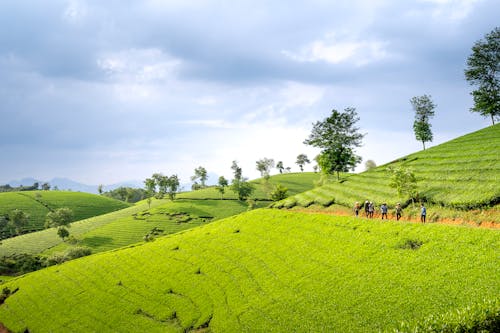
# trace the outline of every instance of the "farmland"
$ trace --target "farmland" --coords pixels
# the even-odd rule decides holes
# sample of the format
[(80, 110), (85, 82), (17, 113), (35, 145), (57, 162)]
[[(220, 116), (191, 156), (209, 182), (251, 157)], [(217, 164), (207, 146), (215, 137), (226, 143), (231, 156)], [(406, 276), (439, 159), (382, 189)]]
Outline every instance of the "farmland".
[(215, 222), (145, 244), (90, 256), (26, 275), (7, 282), (3, 286), (18, 291), (10, 296), (0, 308), (0, 321), (16, 332), (27, 328), (32, 332), (67, 331), (79, 332), (92, 331), (179, 332), (206, 327), (215, 332), (242, 331), (319, 331), (369, 332), (394, 329), (402, 321), (420, 321), (434, 314), (443, 314), (497, 297), (500, 292), (498, 277), (500, 273), (500, 238), (497, 230), (437, 225), (421, 225), (289, 212), (277, 210), (259, 209)]
[(76, 221), (95, 216), (118, 210), (130, 206), (123, 202), (105, 197), (86, 193), (61, 191), (24, 191), (22, 192), (12, 192), (0, 193), (0, 215), (5, 215), (16, 209), (21, 210), (29, 215), (28, 225), (24, 227), (25, 231), (39, 230), (43, 229), (47, 213), (61, 207), (68, 207), (73, 211), (74, 215), (73, 219)]
[(341, 182), (332, 182), (317, 188), (286, 199), (276, 204), (278, 208), (298, 206), (307, 207), (314, 204), (325, 206), (335, 203), (350, 207), (357, 201), (362, 202), (368, 199), (378, 205), (386, 201), (391, 208), (399, 201), (409, 204), (409, 197), (399, 198), (395, 189), (390, 187), (390, 167), (402, 166), (412, 169), (417, 178), (419, 199), (434, 205), (456, 209), (478, 209), (493, 206), (500, 202), (500, 165), (499, 161), (500, 133), (500, 123), (428, 149), (412, 154), (366, 172), (344, 176)]

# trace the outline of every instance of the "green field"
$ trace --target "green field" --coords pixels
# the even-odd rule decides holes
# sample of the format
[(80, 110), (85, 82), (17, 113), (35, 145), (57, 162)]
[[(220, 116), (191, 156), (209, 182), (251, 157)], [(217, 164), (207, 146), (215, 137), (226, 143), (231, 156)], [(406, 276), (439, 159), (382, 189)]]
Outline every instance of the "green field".
[(73, 221), (76, 221), (103, 214), (128, 207), (129, 205), (123, 202), (102, 196), (79, 192), (55, 191), (23, 191), (21, 192), (10, 192), (0, 193), (0, 215), (5, 215), (16, 209), (21, 210), (29, 215), (28, 225), (23, 229), (27, 231), (39, 230), (43, 229), (47, 213), (61, 207), (68, 207), (73, 211), (74, 215)]
[(409, 198), (399, 198), (395, 189), (390, 187), (390, 174), (387, 168), (401, 165), (412, 169), (416, 175), (419, 195), (419, 200), (423, 200), (430, 204), (456, 209), (476, 209), (494, 206), (500, 202), (500, 123), (428, 149), (410, 155), (363, 173), (344, 176), (341, 182), (332, 182), (317, 188), (286, 199), (276, 204), (277, 208), (299, 206), (305, 207), (315, 204), (326, 206), (335, 203), (350, 207), (356, 202), (372, 201), (377, 205), (387, 202), (390, 207), (394, 207), (397, 202), (402, 201), (409, 205)]
[[(420, 321), (432, 315), (448, 313), (500, 295), (500, 233), (496, 230), (449, 226), (372, 221), (360, 219), (261, 209), (242, 214), (140, 245), (90, 256), (29, 274), (6, 282), (3, 286), (17, 291), (0, 306), (0, 321), (15, 332), (28, 329), (32, 332), (181, 332), (207, 328), (213, 332), (374, 332), (393, 329), (403, 321)], [(407, 244), (419, 244), (413, 248)]]

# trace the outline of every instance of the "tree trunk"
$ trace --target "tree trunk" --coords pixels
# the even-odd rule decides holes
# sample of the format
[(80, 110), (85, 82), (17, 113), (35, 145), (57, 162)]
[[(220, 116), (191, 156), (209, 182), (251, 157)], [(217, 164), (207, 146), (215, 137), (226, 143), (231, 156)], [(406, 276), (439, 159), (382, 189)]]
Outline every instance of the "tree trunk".
[(423, 146), (423, 150), (427, 149), (425, 147), (425, 141), (422, 141)]
[(493, 113), (491, 113), (491, 117), (493, 125), (495, 125), (494, 117)]

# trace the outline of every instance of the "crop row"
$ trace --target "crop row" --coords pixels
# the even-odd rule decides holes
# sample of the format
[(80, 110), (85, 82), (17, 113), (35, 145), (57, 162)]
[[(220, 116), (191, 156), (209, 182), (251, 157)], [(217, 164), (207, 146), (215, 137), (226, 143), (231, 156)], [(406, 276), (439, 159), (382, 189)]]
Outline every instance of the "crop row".
[[(419, 319), (469, 304), (479, 297), (495, 297), (500, 291), (496, 278), (500, 272), (497, 251), (500, 244), (494, 231), (431, 225), (425, 228), (412, 224), (382, 223), (268, 210), (258, 210), (132, 248), (100, 254), (80, 259), (8, 282), (6, 286), (19, 289), (0, 309), (0, 320), (12, 330), (57, 331), (68, 329), (75, 331), (181, 331), (209, 326), (213, 332), (238, 331), (376, 331), (393, 326), (404, 319)], [(400, 247), (404, 239), (418, 239), (424, 242), (420, 250), (405, 250)]]

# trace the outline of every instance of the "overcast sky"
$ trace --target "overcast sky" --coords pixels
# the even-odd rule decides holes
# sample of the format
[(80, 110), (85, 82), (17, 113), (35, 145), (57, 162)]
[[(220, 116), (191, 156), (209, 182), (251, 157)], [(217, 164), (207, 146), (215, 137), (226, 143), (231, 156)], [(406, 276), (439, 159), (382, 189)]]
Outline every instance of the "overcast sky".
[(265, 157), (280, 161), (297, 172), (296, 155), (305, 152), (311, 159), (319, 152), (303, 144), (314, 122), (328, 117), (333, 109), (355, 107), (360, 117), (359, 130), (366, 135), (358, 152), (365, 160), (372, 159), (379, 165), (421, 149), (412, 130), (414, 115), (409, 99), (428, 93), (437, 105), (435, 118), (431, 121), (434, 138), (431, 146), (490, 125), (491, 121), (469, 111), (472, 105), (471, 88), (465, 80), (463, 72), (473, 44), (499, 25), (500, 2), (496, 0), (346, 1), (310, 0), (306, 1), (116, 0), (1, 0), (0, 5), (0, 184), (25, 177), (47, 180), (57, 177), (66, 177), (89, 184), (107, 184), (127, 180), (142, 180), (154, 173), (178, 174), (182, 182), (188, 182), (196, 167), (203, 166), (210, 172), (232, 179), (231, 162), (237, 160), (247, 178), (257, 178), (255, 162)]

